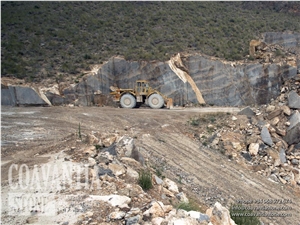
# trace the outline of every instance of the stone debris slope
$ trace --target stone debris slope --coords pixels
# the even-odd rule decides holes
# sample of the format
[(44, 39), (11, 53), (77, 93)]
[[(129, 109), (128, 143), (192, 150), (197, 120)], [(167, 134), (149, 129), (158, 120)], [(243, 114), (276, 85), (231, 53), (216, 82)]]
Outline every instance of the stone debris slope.
[(280, 95), (269, 104), (254, 108), (247, 107), (240, 111), (237, 116), (233, 116), (228, 126), (216, 131), (211, 140), (211, 147), (218, 149), (224, 149), (226, 155), (236, 158), (241, 158), (246, 162), (245, 166), (250, 169), (266, 177), (272, 181), (288, 185), (296, 188), (300, 188), (300, 112), (300, 74), (293, 79), (286, 80), (282, 86)]
[[(129, 225), (140, 224), (191, 225), (195, 224), (208, 225), (235, 225), (234, 221), (230, 218), (229, 211), (218, 202), (204, 212), (193, 209), (187, 211), (179, 208), (180, 204), (189, 204), (190, 200), (181, 188), (172, 180), (155, 174), (155, 170), (136, 148), (133, 138), (128, 136), (120, 136), (114, 133), (106, 134), (92, 133), (94, 134), (83, 135), (82, 139), (76, 141), (87, 143), (83, 148), (72, 147), (52, 156), (51, 165), (74, 168), (70, 180), (60, 180), (64, 172), (59, 172), (59, 176), (51, 177), (52, 182), (57, 181), (62, 188), (54, 192), (55, 185), (42, 190), (47, 196), (54, 195), (55, 216), (49, 217), (42, 215), (47, 212), (39, 210), (37, 205), (31, 209), (31, 216), (11, 216), (11, 206), (6, 195), (2, 196), (6, 204), (2, 212), (2, 223), (11, 224), (21, 223), (26, 224), (124, 224)], [(140, 174), (146, 170), (150, 172), (153, 187), (147, 191), (142, 188), (139, 182)], [(22, 191), (22, 195), (29, 195), (34, 196), (42, 191), (39, 189), (30, 188)], [(48, 205), (54, 202), (46, 202), (44, 208), (51, 209)], [(37, 168), (41, 169), (41, 165)]]

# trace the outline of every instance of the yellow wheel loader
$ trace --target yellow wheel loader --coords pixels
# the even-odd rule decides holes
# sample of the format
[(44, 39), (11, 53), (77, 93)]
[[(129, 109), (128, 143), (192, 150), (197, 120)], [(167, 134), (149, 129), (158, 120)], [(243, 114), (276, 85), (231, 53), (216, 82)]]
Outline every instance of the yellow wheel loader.
[(123, 89), (116, 87), (111, 86), (110, 88), (112, 92), (110, 93), (113, 97), (114, 102), (120, 102), (121, 107), (124, 108), (133, 108), (140, 104), (144, 103), (148, 105), (152, 108), (157, 109), (161, 108), (165, 106), (170, 109), (173, 108), (173, 102), (172, 98), (168, 98), (158, 91), (154, 89), (149, 86), (149, 82), (145, 80), (138, 80), (137, 79), (136, 84), (134, 89)]

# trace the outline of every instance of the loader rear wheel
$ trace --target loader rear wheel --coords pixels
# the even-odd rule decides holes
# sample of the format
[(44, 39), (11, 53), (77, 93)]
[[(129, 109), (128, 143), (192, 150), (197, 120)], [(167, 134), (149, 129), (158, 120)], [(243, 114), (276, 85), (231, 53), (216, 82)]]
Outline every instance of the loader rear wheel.
[(164, 101), (161, 95), (157, 94), (153, 94), (149, 97), (148, 102), (149, 106), (152, 108), (157, 109), (161, 108), (164, 104)]
[(134, 108), (136, 105), (136, 100), (134, 96), (130, 94), (125, 94), (121, 97), (120, 101), (121, 107), (124, 108)]

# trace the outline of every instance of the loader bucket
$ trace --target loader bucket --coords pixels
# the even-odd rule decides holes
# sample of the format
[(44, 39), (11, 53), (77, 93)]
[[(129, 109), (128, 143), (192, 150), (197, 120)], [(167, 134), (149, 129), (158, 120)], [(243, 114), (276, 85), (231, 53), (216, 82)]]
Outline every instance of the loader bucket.
[(173, 99), (172, 98), (168, 98), (167, 102), (167, 106), (165, 106), (169, 109), (172, 109), (174, 107), (173, 104)]

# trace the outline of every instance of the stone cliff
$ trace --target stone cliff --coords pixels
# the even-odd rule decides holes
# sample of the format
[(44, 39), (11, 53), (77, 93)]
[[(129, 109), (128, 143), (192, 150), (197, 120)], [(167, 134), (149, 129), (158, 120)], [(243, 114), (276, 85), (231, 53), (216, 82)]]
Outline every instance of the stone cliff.
[(195, 103), (224, 106), (258, 105), (267, 103), (279, 94), (279, 89), (284, 80), (294, 77), (300, 72), (300, 34), (286, 33), (264, 33), (260, 41), (271, 47), (264, 47), (259, 57), (252, 60), (248, 59), (242, 61), (230, 62), (200, 54), (186, 54), (182, 53), (174, 56), (167, 62), (126, 61), (124, 58), (117, 56), (111, 58), (106, 62), (97, 70), (90, 74), (83, 77), (81, 81), (75, 85), (68, 85), (58, 84), (59, 91), (54, 92), (49, 90), (44, 92), (53, 105), (68, 104), (75, 104), (87, 106), (96, 104), (101, 105), (98, 98), (109, 94), (110, 91), (109, 86), (117, 86), (123, 88), (133, 88), (136, 80), (141, 79), (149, 80), (152, 87), (158, 90), (167, 96), (173, 98), (175, 105), (184, 105), (188, 103)]

